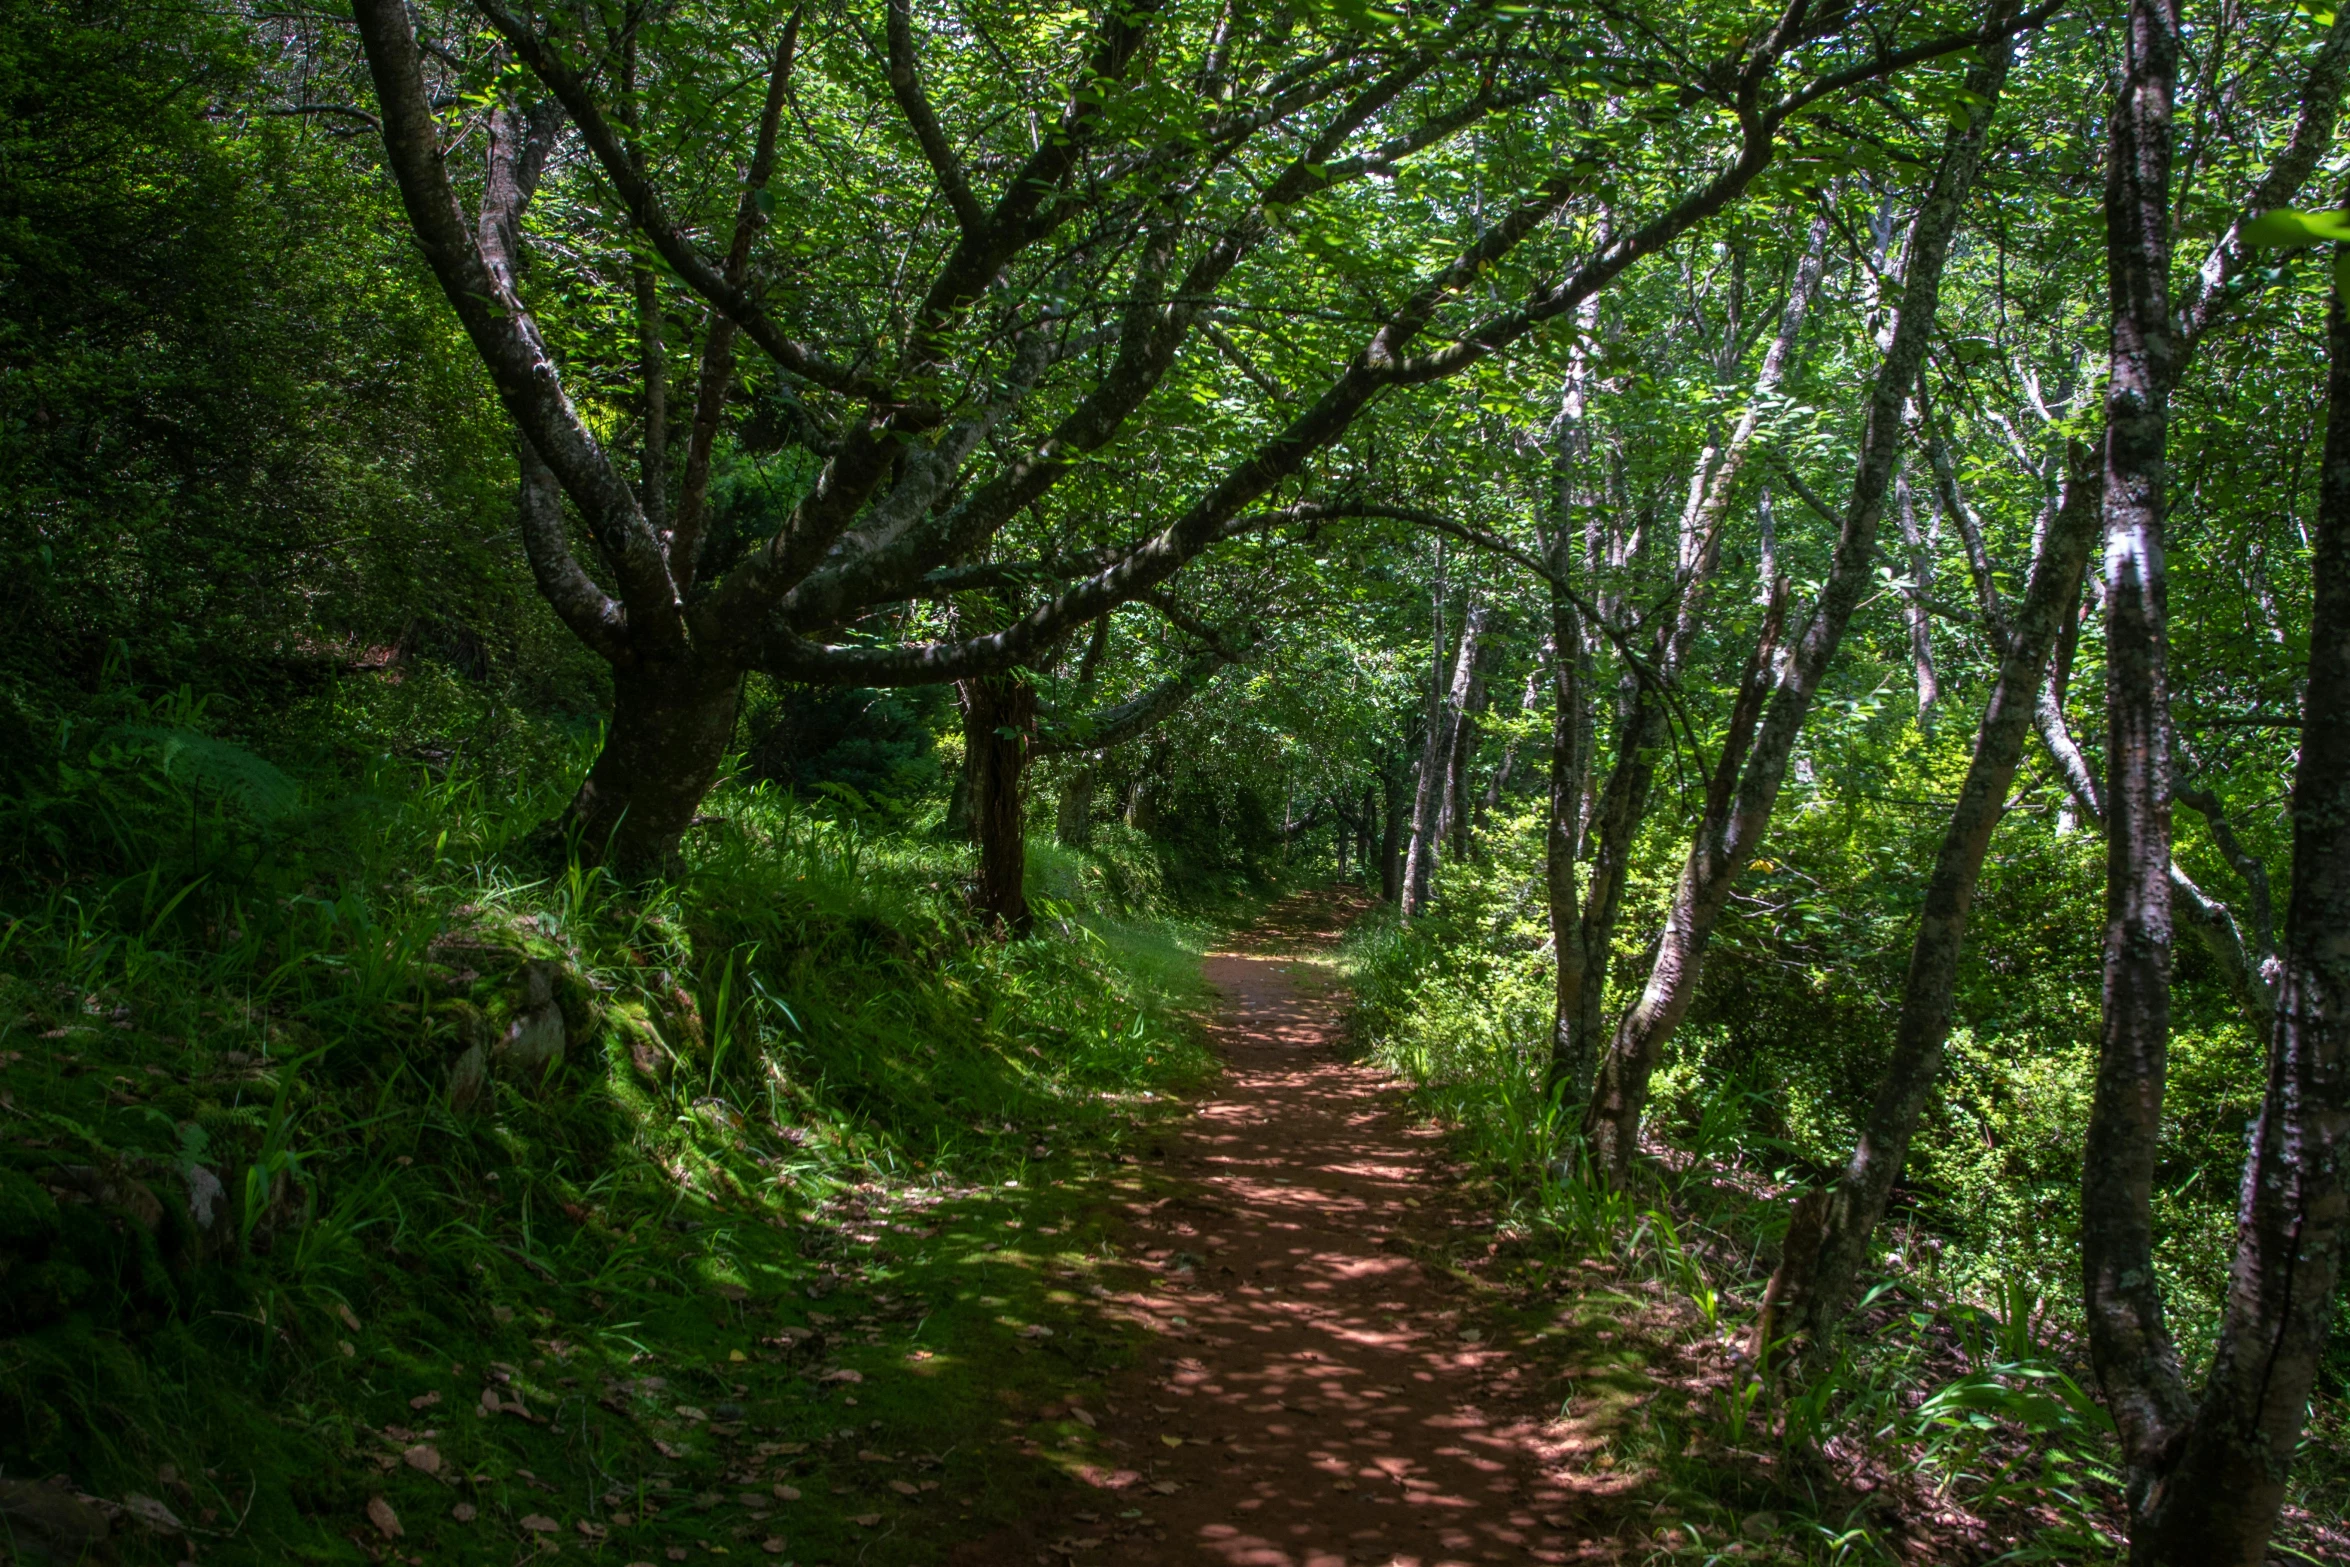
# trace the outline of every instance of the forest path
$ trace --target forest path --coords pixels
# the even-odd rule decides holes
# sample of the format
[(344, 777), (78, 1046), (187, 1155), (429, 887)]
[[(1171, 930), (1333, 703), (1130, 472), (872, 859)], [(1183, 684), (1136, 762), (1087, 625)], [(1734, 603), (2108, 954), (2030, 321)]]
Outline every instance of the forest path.
[(1103, 1491), (1100, 1509), (1051, 1517), (962, 1548), (955, 1561), (982, 1564), (1103, 1560), (1205, 1567), (1452, 1567), (1613, 1557), (1591, 1506), (1619, 1488), (1610, 1475), (1576, 1473), (1575, 1453), (1598, 1445), (1583, 1424), (1556, 1421), (1561, 1395), (1540, 1367), (1479, 1321), (1472, 1282), (1445, 1258), (1462, 1240), (1491, 1233), (1446, 1166), (1441, 1131), (1410, 1115), (1395, 1080), (1342, 1054), (1339, 999), (1311, 962), (1366, 905), (1343, 890), (1292, 896), (1204, 966), (1221, 1002), (1208, 1025), (1227, 1069), (1213, 1093), (1151, 1153), (1159, 1178), (1128, 1214), (1130, 1258), (1148, 1274), (1141, 1287), (1102, 1296), (1102, 1308), (1159, 1336), (1087, 1417), (1121, 1466), (1080, 1465), (1074, 1477)]

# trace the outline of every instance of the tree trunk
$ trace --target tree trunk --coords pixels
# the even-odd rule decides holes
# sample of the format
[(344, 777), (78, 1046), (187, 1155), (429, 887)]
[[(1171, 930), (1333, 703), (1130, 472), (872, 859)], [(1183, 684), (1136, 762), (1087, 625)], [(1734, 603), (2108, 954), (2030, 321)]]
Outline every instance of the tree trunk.
[(562, 830), (575, 842), (583, 862), (606, 864), (628, 879), (664, 874), (676, 866), (680, 841), (715, 778), (733, 735), (741, 679), (732, 669), (683, 662), (651, 665), (632, 663), (615, 670), (613, 715), (602, 749), (562, 820)]
[(1400, 770), (1391, 763), (1382, 769), (1380, 777), (1382, 792), (1379, 861), (1382, 900), (1392, 905), (1400, 903), (1404, 879), (1403, 872), (1404, 841), (1403, 837), (1404, 795)]
[(1915, 676), (1917, 713), (1920, 730), (1930, 730), (1940, 695), (1931, 642), (1931, 617), (1928, 605), (1933, 579), (1933, 558), (1916, 520), (1914, 498), (1905, 473), (1896, 473), (1896, 514), (1910, 562), (1912, 587), (1903, 595)]
[(1968, 76), (1966, 121), (1951, 128), (1936, 175), (1910, 232), (1899, 314), (1865, 413), (1858, 470), (1827, 577), (1807, 624), (1795, 641), (1754, 738), (1752, 757), (1700, 824), (1681, 874), (1643, 993), (1617, 1030), (1599, 1072), (1584, 1124), (1596, 1170), (1618, 1187), (1629, 1179), (1651, 1076), (1694, 998), (1705, 951), (1736, 879), (1759, 847), (1811, 702), (1853, 613), (1873, 582), (1876, 540), (1901, 436), (1901, 414), (1931, 338), (1941, 275), (2013, 50), (2005, 38), (1987, 46)]
[(1470, 686), (1466, 702), (1455, 723), (1445, 779), (1444, 805), (1437, 834), (1456, 862), (1466, 861), (1470, 852), (1471, 802), (1469, 781), (1480, 736), (1480, 717), (1486, 705), (1487, 686), (1481, 657), (1472, 667)]
[(1432, 711), (1432, 726), (1424, 744), (1413, 809), (1410, 849), (1407, 856), (1402, 911), (1406, 918), (1416, 917), (1425, 907), (1436, 862), (1442, 825), (1440, 813), (1449, 779), (1449, 763), (1460, 718), (1467, 703), (1476, 654), (1488, 612), (1482, 604), (1471, 604), (1464, 619), (1449, 690)]
[(1092, 805), (1096, 779), (1096, 763), (1089, 754), (1073, 764), (1061, 782), (1056, 815), (1056, 838), (1060, 845), (1068, 849), (1082, 850), (1090, 848), (1092, 840)]
[[(1552, 930), (1558, 950), (1577, 947), (1572, 1011), (1554, 1012), (1549, 1088), (1571, 1083), (1572, 1103), (1587, 1101), (1603, 1027), (1606, 981), (1631, 858), (1652, 791), (1659, 750), (1667, 739), (1664, 698), (1648, 684), (1635, 684), (1617, 729), (1613, 763), (1595, 795), (1589, 699), (1581, 699), (1582, 731), (1574, 740), (1581, 776), (1576, 854), (1591, 844), (1592, 869), (1576, 925)], [(1690, 566), (1670, 629), (1664, 633), (1655, 655), (1665, 680), (1677, 679), (1701, 624), (1706, 591), (1718, 561), (1720, 528), (1767, 406), (1792, 366), (1802, 329), (1824, 273), (1825, 247), (1832, 228), (1824, 213), (1811, 225), (1773, 341), (1759, 369), (1750, 406), (1729, 435), (1695, 516), (1684, 529), (1701, 540), (1700, 555)]]
[(2105, 203), (2111, 332), (2106, 411), (2104, 520), (2107, 663), (2107, 893), (2101, 1038), (2084, 1158), (2082, 1229), (2086, 1314), (2092, 1362), (2118, 1429), (2133, 1520), (2158, 1501), (2162, 1470), (2188, 1415), (2189, 1395), (2164, 1315), (2155, 1269), (2151, 1191), (2158, 1154), (2166, 1067), (2172, 940), (2170, 884), (2171, 820), (2164, 569), (2165, 456), (2171, 357), (2168, 291), (2170, 159), (2179, 22), (2170, 0), (2131, 0), (2127, 11), (2125, 76), (2111, 115)]
[(2088, 448), (2075, 446), (2062, 500), (2050, 522), (1980, 727), (1974, 753), (1931, 874), (1905, 982), (1891, 1059), (1847, 1169), (1833, 1186), (1802, 1198), (1755, 1330), (1754, 1353), (1759, 1363), (1784, 1339), (1800, 1338), (1815, 1349), (1825, 1345), (1845, 1310), (1921, 1114), (1941, 1068), (1966, 927), (1980, 868), (2031, 732), (2053, 645), (2077, 589), (2100, 517), (2098, 477)]
[(970, 808), (978, 850), (978, 873), (973, 904), (982, 917), (1014, 937), (1028, 935), (1032, 921), (1025, 893), (1025, 831), (1021, 777), (1036, 730), (1036, 693), (1031, 683), (1008, 676), (990, 676), (961, 681), (967, 753), (972, 758)]
[(2257, 1567), (2266, 1552), (2324, 1351), (2350, 1214), (2344, 1167), (2350, 1156), (2350, 889), (2350, 327), (2338, 297), (2331, 306), (2329, 412), (2313, 563), (2313, 604), (2302, 738), (2292, 800), (2293, 866), (2277, 1004), (2268, 1032), (2267, 1085), (2241, 1190), (2238, 1237), (2228, 1304), (2210, 1376), (2175, 1467), (2150, 1494), (2132, 1533), (2134, 1562)]
[[(1544, 1083), (1546, 1096), (1573, 1095), (1567, 1102), (1577, 1102), (1589, 1074), (1589, 1036), (1577, 1030), (1588, 966), (1577, 883), (1582, 801), (1587, 764), (1580, 659), (1583, 631), (1577, 604), (1555, 580), (1550, 589), (1553, 708), (1545, 848), (1546, 893), (1554, 956), (1554, 1002), (1549, 1056)], [(1553, 530), (1550, 566), (1554, 574), (1564, 574), (1567, 553), (1564, 527)]]

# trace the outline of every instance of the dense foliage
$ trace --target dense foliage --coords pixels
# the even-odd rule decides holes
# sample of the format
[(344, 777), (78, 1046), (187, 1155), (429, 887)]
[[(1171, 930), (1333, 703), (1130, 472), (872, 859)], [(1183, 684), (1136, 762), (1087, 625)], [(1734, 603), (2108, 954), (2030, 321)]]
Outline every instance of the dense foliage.
[[(2170, 1478), (2258, 1472), (2225, 1550), (2339, 1551), (2350, 1325), (2338, 1300), (2345, 1059), (2323, 931), (2345, 895), (2322, 717), (2349, 687), (2329, 572), (2350, 526), (2350, 354), (2340, 197), (2350, 18), (2210, 3), (1547, 7), (1163, 0), (1085, 12), (908, 0), (201, 7), (0, 0), (0, 1108), (0, 1468), (128, 1495), (168, 1464), (229, 1549), (332, 1554), (366, 1490), (347, 1423), (394, 1420), (344, 1332), (410, 1373), (562, 1330), (620, 1374), (663, 1292), (843, 1286), (830, 1225), (909, 1180), (948, 1190), (1117, 1141), (1207, 1066), (1180, 1017), (1197, 924), (1285, 878), (1358, 878), (1394, 903), (1351, 946), (1365, 1048), (1415, 1081), (1495, 1179), (1507, 1236), (1565, 1254), (1664, 1261), (1781, 1444), (1763, 1481), (1720, 1433), (1657, 1456), (1679, 1483), (1781, 1507), (1914, 1457), (1946, 1506), (2044, 1559), (2219, 1560)], [(2265, 1333), (2309, 1388), (2245, 1423), (2240, 1349)], [(1899, 1548), (1867, 1522), (1821, 1529), (1821, 1560)], [(1986, 1480), (1991, 1452), (2037, 1454), (2032, 1476)], [(2285, 1256), (2328, 1287), (2263, 1293)], [(316, 1440), (344, 1444), (323, 1478), (292, 1484)], [(2254, 1200), (2289, 1189), (2307, 1240)]]

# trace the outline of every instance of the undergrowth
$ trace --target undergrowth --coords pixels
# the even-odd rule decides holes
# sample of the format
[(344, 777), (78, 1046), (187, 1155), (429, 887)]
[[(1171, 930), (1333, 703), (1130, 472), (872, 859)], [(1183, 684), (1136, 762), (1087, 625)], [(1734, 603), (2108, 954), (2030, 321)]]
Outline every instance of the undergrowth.
[[(1687, 1028), (1659, 1078), (1649, 1120), (1653, 1155), (1638, 1194), (1609, 1191), (1586, 1179), (1577, 1131), (1581, 1108), (1542, 1095), (1552, 990), (1536, 819), (1497, 822), (1487, 859), (1448, 868), (1435, 905), (1409, 927), (1388, 916), (1357, 925), (1341, 950), (1356, 998), (1351, 1027), (1364, 1054), (1408, 1080), (1418, 1106), (1445, 1125), (1491, 1195), (1502, 1258), (1525, 1299), (1570, 1302), (1569, 1317), (1598, 1315), (1619, 1348), (1637, 1338), (1648, 1361), (1640, 1378), (1668, 1389), (1641, 1407), (1636, 1498), (1652, 1560), (1854, 1563), (1929, 1560), (2089, 1563), (2121, 1560), (2122, 1519), (2112, 1423), (2091, 1393), (2064, 1248), (2019, 1233), (1998, 1246), (1935, 1232), (1931, 1197), (1913, 1198), (1832, 1360), (1783, 1378), (1756, 1376), (1749, 1342), (1796, 1190), (1826, 1173), (1793, 1125), (1847, 1113), (1793, 1085), (1739, 1074), (1735, 1020)], [(2281, 1559), (2340, 1560), (2350, 1545), (2338, 1526), (2350, 1479), (2340, 1460), (2345, 1404), (2334, 1395), (2314, 1409), (2276, 1551)], [(2068, 1099), (2011, 1095), (2001, 1107), (2019, 1139), (2040, 1136), (2029, 1117), (2061, 1113)], [(1646, 972), (1636, 912), (1610, 978), (1621, 988)], [(1670, 870), (1660, 854), (1631, 896), (1654, 903)], [(1917, 1165), (1936, 1175), (1955, 1163), (1925, 1135)], [(1963, 1069), (1981, 1050), (1965, 1039), (1956, 1053)], [(2055, 1068), (2009, 1061), (2011, 1077)], [(2189, 1300), (2181, 1314), (2191, 1322), (2209, 1306)]]
[[(126, 1561), (506, 1560), (560, 1543), (614, 1560), (721, 1544), (795, 1560), (935, 1560), (935, 1540), (1022, 1514), (1051, 1471), (1008, 1472), (985, 1453), (1022, 1400), (1068, 1399), (1127, 1353), (1097, 1329), (1046, 1326), (1110, 1243), (1061, 1212), (1058, 1174), (1092, 1167), (1211, 1064), (1188, 1019), (1205, 928), (1156, 906), (1134, 863), (1056, 854), (1040, 865), (1039, 938), (990, 942), (963, 913), (967, 853), (904, 825), (884, 830), (760, 786), (722, 785), (673, 883), (626, 888), (575, 862), (533, 868), (524, 841), (558, 807), (581, 756), (562, 736), (534, 732), (522, 767), (357, 756), (298, 778), (211, 732), (203, 704), (181, 695), (61, 740), (54, 767), (0, 808), (15, 866), (0, 930), (0, 1492), (17, 1551), (72, 1553), (71, 1529), (108, 1514)], [(52, 1481), (65, 1511), (34, 1506), (23, 1486)]]

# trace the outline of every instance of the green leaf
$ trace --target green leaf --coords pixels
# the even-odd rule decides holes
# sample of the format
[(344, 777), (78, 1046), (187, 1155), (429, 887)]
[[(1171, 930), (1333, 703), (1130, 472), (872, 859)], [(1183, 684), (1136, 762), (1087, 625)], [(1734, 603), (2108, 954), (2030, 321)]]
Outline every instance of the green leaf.
[(2244, 245), (2257, 248), (2289, 248), (2325, 241), (2350, 240), (2350, 213), (2335, 211), (2309, 213), (2283, 207), (2266, 213), (2244, 226), (2241, 236)]

